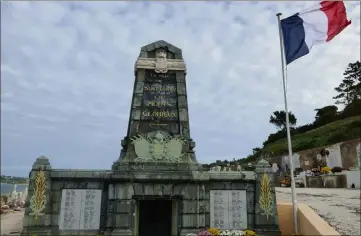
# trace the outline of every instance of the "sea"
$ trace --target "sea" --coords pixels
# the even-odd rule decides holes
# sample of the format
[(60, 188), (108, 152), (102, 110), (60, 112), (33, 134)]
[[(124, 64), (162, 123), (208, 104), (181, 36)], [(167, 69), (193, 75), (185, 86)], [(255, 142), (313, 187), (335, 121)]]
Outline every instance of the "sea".
[[(12, 192), (13, 190), (13, 184), (1, 183), (1, 194), (8, 194)], [(18, 184), (16, 190), (18, 192), (23, 192), (25, 190), (26, 184)]]

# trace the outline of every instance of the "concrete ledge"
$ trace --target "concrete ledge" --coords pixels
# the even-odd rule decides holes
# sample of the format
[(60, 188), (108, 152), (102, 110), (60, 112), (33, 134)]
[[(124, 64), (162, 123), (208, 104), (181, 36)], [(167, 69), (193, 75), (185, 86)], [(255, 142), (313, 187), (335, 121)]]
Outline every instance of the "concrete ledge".
[[(339, 236), (340, 234), (334, 229), (323, 219), (312, 209), (305, 203), (297, 203), (298, 213), (298, 220), (299, 234), (305, 236), (310, 235), (326, 235)], [(280, 229), (283, 235), (291, 235), (294, 233), (293, 216), (293, 207), (291, 203), (285, 202), (278, 202), (277, 207), (279, 222)]]

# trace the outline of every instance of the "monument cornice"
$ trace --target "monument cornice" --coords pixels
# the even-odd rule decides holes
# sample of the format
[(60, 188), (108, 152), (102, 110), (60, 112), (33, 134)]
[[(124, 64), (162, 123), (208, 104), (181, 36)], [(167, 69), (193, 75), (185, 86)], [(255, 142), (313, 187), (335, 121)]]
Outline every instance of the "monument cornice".
[[(157, 66), (157, 58), (138, 58), (136, 61), (134, 70), (141, 69), (149, 69), (156, 70)], [(185, 71), (186, 73), (186, 65), (184, 61), (180, 59), (167, 59), (166, 64), (166, 72), (167, 70), (180, 71)]]

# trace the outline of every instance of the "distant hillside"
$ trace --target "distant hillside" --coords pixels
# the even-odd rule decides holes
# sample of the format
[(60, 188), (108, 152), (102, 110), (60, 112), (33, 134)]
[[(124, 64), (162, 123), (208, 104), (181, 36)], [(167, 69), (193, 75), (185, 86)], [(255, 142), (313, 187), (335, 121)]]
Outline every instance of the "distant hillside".
[[(323, 146), (331, 145), (335, 143), (349, 140), (359, 138), (361, 134), (361, 116), (355, 116), (340, 120), (339, 120), (309, 131), (291, 136), (292, 142), (292, 150), (295, 152), (308, 149), (315, 148)], [(285, 138), (268, 144), (264, 146), (263, 151), (267, 153), (277, 154), (280, 155), (288, 153), (287, 139)]]
[[(332, 122), (311, 130), (301, 133), (296, 133), (298, 130), (293, 130), (291, 135), (292, 143), (292, 150), (295, 152), (325, 146), (331, 145), (336, 143), (350, 140), (360, 138), (361, 134), (361, 116), (353, 116), (348, 118), (343, 119)], [(204, 165), (205, 168), (217, 165), (235, 164), (237, 163), (246, 166), (247, 163), (252, 163), (258, 160), (262, 155), (266, 154), (273, 156), (283, 155), (288, 153), (287, 138), (282, 138), (271, 142), (265, 141), (263, 148), (259, 148), (252, 154), (245, 158), (230, 160), (218, 161), (214, 163)]]
[(23, 184), (27, 183), (28, 179), (28, 178), (21, 177), (9, 176), (1, 175), (0, 177), (0, 181), (1, 183), (14, 184), (12, 183), (19, 184)]

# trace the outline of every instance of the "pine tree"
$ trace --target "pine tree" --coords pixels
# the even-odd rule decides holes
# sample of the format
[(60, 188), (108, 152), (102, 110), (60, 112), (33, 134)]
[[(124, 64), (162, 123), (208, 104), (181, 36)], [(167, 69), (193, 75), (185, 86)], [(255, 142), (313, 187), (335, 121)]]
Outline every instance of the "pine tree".
[(361, 64), (358, 60), (354, 63), (350, 63), (345, 71), (343, 75), (345, 76), (339, 86), (334, 88), (336, 92), (340, 93), (336, 96), (332, 99), (337, 99), (336, 104), (343, 104), (347, 105), (358, 99), (361, 99)]

